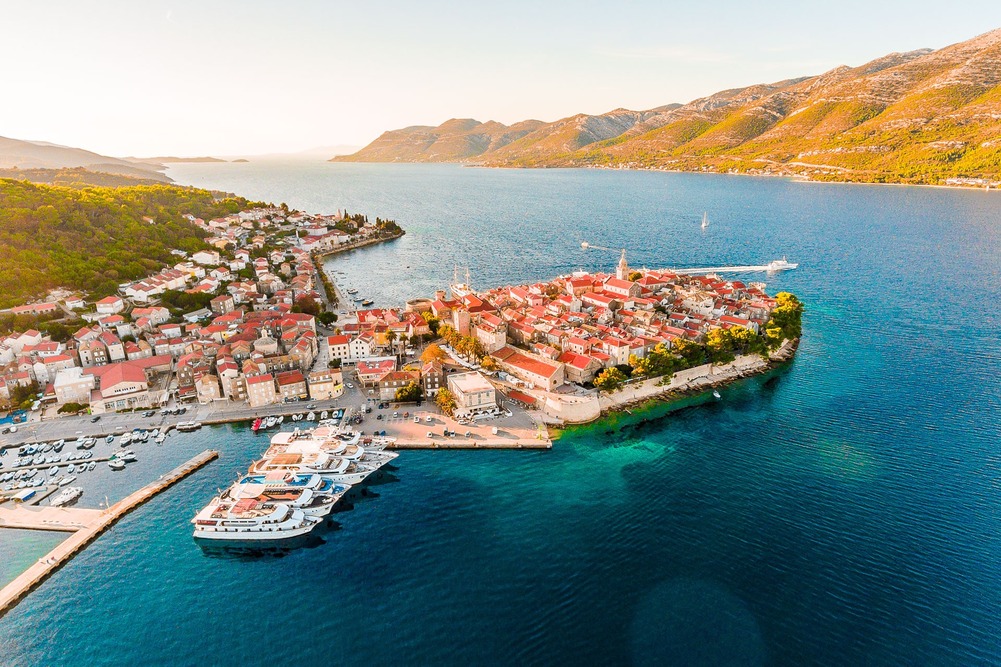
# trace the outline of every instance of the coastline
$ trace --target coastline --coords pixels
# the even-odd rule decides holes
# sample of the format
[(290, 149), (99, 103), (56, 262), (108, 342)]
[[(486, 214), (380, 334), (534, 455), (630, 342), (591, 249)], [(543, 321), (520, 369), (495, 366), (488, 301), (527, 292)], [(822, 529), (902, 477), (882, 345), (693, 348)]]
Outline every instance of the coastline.
[[(561, 419), (554, 415), (560, 422), (547, 424), (550, 440), (557, 440), (564, 429), (573, 426), (595, 425), (624, 413), (632, 414), (631, 410), (659, 404), (667, 404), (681, 399), (703, 394), (713, 389), (724, 387), (736, 381), (764, 374), (791, 361), (798, 347), (799, 339), (785, 341), (781, 347), (766, 358), (756, 354), (742, 355), (723, 365), (706, 364), (675, 373), (667, 384), (662, 384), (663, 377), (651, 378), (627, 385), (612, 394), (602, 393), (597, 397), (598, 413), (587, 418), (573, 420)], [(550, 407), (551, 403), (547, 401), (545, 406)]]
[[(693, 170), (653, 167), (637, 167), (589, 165), (535, 166), (504, 165), (458, 162), (441, 163), (419, 162), (409, 162), (408, 164), (455, 164), (464, 167), (491, 169), (523, 169), (528, 170), (537, 169), (541, 170), (552, 169), (583, 169), (617, 171), (652, 172), (730, 176), (786, 179), (796, 183), (885, 186), (952, 189), (991, 192), (1001, 192), (1001, 186), (993, 186), (957, 185), (926, 183), (907, 183), (890, 181), (880, 182), (828, 179), (815, 179), (796, 174), (729, 172)], [(373, 162), (370, 164), (401, 164), (386, 162)]]
[(391, 241), (400, 238), (406, 234), (405, 229), (399, 232), (385, 236), (370, 238), (358, 242), (341, 245), (326, 251), (313, 253), (313, 256), (318, 259), (323, 259), (327, 257), (348, 251), (382, 243)]

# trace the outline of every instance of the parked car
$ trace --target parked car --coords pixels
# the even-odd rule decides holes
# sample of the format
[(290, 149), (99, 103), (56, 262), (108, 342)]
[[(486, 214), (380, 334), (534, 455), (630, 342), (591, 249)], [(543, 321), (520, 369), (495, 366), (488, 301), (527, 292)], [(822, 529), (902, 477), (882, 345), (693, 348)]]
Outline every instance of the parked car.
[(426, 435), (426, 437), (431, 438), (433, 438), (435, 434), (431, 431), (428, 431)]
[(429, 416), (426, 416), (426, 423), (432, 423), (433, 420), (432, 419), (431, 415), (427, 415)]
[(413, 418), (414, 423), (419, 424), (420, 422), (420, 417), (416, 415)]
[(383, 415), (381, 413), (379, 414), (378, 414), (376, 418), (377, 420), (381, 420), (383, 419)]
[(91, 423), (95, 423), (101, 419), (101, 417), (100, 415), (96, 415), (91, 418)]

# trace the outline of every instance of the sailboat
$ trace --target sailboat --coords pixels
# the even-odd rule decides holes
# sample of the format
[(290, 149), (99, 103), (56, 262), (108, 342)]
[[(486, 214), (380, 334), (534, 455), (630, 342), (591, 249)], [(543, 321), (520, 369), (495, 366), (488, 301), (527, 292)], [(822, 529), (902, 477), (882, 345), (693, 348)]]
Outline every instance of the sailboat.
[(707, 212), (704, 212), (704, 213), (701, 225), (701, 229), (706, 229), (709, 225), (708, 217), (707, 216)]

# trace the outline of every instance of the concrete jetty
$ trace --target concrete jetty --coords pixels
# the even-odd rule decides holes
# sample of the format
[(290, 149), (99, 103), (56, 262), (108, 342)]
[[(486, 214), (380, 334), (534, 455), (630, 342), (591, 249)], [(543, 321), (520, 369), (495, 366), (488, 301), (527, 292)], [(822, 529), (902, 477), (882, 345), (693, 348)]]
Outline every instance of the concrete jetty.
[(68, 507), (34, 506), (20, 505), (10, 508), (0, 506), (0, 528), (64, 531), (73, 532), (87, 528), (95, 524), (103, 514), (103, 510)]
[[(22, 512), (13, 517), (14, 510), (0, 517), (0, 527), (16, 528), (57, 529), (43, 523), (47, 518), (52, 519), (62, 518), (67, 522), (64, 530), (74, 530), (73, 534), (11, 582), (0, 590), (0, 617), (7, 612), (32, 590), (123, 516), (154, 496), (218, 457), (218, 451), (206, 450), (153, 482), (133, 493), (104, 510), (89, 510), (70, 508), (54, 508), (22, 509), (33, 513), (30, 517)], [(24, 520), (24, 525), (2, 522), (3, 518)], [(73, 529), (69, 521), (79, 520), (84, 526)], [(47, 510), (60, 511), (59, 517)]]

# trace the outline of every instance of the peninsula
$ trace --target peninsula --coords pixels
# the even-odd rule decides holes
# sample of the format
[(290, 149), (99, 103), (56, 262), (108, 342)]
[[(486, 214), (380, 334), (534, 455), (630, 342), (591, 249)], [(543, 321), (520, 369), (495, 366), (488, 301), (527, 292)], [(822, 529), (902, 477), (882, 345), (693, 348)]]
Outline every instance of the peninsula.
[(684, 104), (671, 104), (643, 111), (618, 109), (599, 115), (579, 114), (551, 122), (528, 120), (511, 125), (454, 118), (437, 127), (417, 126), (386, 132), (356, 154), (331, 158), (339, 162), (452, 162), (495, 167), (594, 167), (790, 176), (815, 180), (1001, 187), (1001, 33), (1001, 29), (940, 49), (893, 53), (857, 67), (841, 66), (826, 73), (719, 92)]

